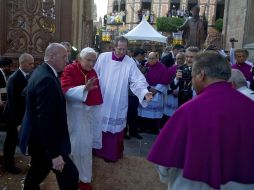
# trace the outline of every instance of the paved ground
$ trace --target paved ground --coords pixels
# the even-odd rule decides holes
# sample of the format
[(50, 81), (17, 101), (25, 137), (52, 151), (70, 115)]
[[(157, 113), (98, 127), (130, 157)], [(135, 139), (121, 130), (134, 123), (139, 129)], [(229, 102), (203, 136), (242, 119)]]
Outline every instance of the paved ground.
[[(167, 188), (161, 184), (155, 171), (154, 166), (145, 159), (150, 149), (150, 148), (156, 137), (155, 135), (143, 133), (141, 135), (144, 139), (140, 140), (133, 137), (130, 139), (125, 141), (124, 159), (123, 159), (116, 164), (106, 164), (102, 159), (94, 158), (94, 179), (94, 190), (137, 190), (162, 190)], [(20, 190), (22, 186), (26, 172), (29, 166), (29, 157), (25, 157), (21, 154), (17, 147), (16, 161), (17, 165), (23, 170), (22, 174), (18, 175), (11, 175), (3, 171), (1, 164), (2, 162), (2, 147), (4, 140), (5, 136), (5, 132), (0, 132), (0, 190)], [(50, 174), (47, 179), (42, 185), (42, 190), (58, 190), (56, 183), (54, 175)], [(119, 188), (114, 189), (113, 185), (116, 180), (118, 184), (124, 184), (124, 188)], [(116, 175), (112, 176), (102, 176), (101, 172), (108, 173), (108, 170), (113, 172)], [(145, 187), (152, 179), (153, 183), (150, 187)], [(139, 187), (133, 186), (132, 182), (135, 180)], [(126, 178), (125, 179), (126, 174), (131, 176)], [(105, 177), (102, 181), (98, 181), (103, 177)], [(139, 169), (144, 172), (139, 172), (138, 168)], [(99, 172), (97, 168), (101, 168)], [(103, 183), (106, 186), (102, 186)], [(124, 166), (129, 165), (126, 167)]]
[[(156, 135), (144, 133), (139, 134), (144, 138), (142, 140), (136, 139), (138, 138), (131, 137), (131, 139), (125, 140), (125, 147), (124, 154), (126, 155), (137, 156), (146, 157), (150, 149), (152, 144), (154, 141), (156, 137)], [(0, 132), (0, 156), (2, 153), (3, 144), (5, 136), (5, 132)], [(18, 154), (19, 153), (19, 149), (17, 148), (16, 150)]]
[(141, 140), (137, 139), (132, 137), (131, 139), (127, 140), (125, 140), (125, 147), (124, 154), (128, 155), (137, 156), (146, 157), (156, 137), (156, 135), (144, 133), (139, 134), (144, 138)]

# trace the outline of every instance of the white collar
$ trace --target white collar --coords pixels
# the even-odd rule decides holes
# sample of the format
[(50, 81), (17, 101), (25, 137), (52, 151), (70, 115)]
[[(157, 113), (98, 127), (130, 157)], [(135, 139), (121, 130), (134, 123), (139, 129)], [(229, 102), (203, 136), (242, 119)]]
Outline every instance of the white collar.
[(24, 71), (20, 66), (19, 69), (26, 79), (27, 74), (28, 75), (30, 74), (25, 72)]
[(51, 65), (46, 62), (47, 65), (51, 68), (54, 73), (57, 78), (58, 76), (58, 75), (56, 71)]
[(0, 72), (1, 72), (5, 80), (5, 83), (7, 81), (6, 76), (2, 68), (0, 68)]

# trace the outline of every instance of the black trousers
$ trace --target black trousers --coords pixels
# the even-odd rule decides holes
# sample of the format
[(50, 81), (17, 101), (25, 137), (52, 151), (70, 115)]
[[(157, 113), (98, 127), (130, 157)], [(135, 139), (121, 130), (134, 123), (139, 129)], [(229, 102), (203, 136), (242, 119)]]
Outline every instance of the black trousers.
[(161, 120), (160, 126), (161, 130), (163, 127), (169, 119), (170, 117), (164, 114)]
[(18, 139), (17, 126), (9, 124), (6, 124), (6, 136), (3, 149), (4, 157), (4, 167), (6, 168), (10, 168), (14, 166), (14, 158), (16, 146), (18, 142)]
[(127, 119), (127, 123), (129, 126), (129, 133), (132, 134), (137, 134), (139, 129), (138, 122), (138, 112), (137, 108), (138, 110), (139, 101), (137, 97), (135, 96), (128, 96), (128, 106)]
[(64, 168), (61, 172), (52, 169), (52, 160), (48, 158), (48, 157), (45, 151), (39, 147), (37, 147), (35, 143), (30, 142), (29, 145), (29, 152), (31, 155), (31, 166), (27, 174), (24, 185), (24, 189), (22, 190), (40, 190), (40, 186), (39, 188), (40, 183), (44, 180), (51, 170), (55, 173), (57, 179), (58, 185), (60, 190), (78, 190), (78, 186), (79, 178), (78, 171), (76, 167), (71, 160), (68, 155), (62, 155), (63, 158), (65, 163)]
[(150, 118), (138, 117), (139, 122), (140, 126), (140, 131), (144, 133), (145, 131), (145, 133), (158, 134), (159, 132), (161, 119), (154, 119)]

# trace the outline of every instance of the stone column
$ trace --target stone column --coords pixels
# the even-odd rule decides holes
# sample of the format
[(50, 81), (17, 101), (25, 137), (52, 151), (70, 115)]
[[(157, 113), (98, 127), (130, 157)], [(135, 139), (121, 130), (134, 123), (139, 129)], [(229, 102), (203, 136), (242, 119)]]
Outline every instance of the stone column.
[(229, 50), (231, 46), (229, 39), (233, 37), (237, 39), (239, 43), (235, 43), (235, 47), (237, 48), (241, 48), (247, 43), (253, 43), (253, 30), (254, 30), (253, 26), (254, 18), (252, 10), (254, 5), (252, 0), (246, 0), (236, 1), (226, 0), (225, 3), (225, 10), (223, 23), (223, 32), (224, 40), (223, 42), (225, 49)]
[(79, 49), (79, 50), (83, 48), (88, 46), (92, 46), (93, 42), (93, 20), (92, 16), (93, 4), (93, 0), (74, 0), (73, 3), (72, 27), (73, 29), (72, 41), (73, 45)]
[(71, 25), (72, 21), (72, 0), (63, 0), (59, 1), (56, 1), (56, 9), (58, 9), (58, 15), (56, 15), (56, 40), (60, 42), (61, 41), (66, 41), (70, 42), (71, 41), (72, 31)]
[(127, 14), (126, 21), (128, 23), (134, 23), (138, 22), (138, 19), (137, 12), (140, 8), (140, 2), (138, 1), (136, 2), (131, 0), (127, 0), (126, 5)]
[(244, 30), (243, 44), (246, 45), (244, 44), (254, 43), (254, 24), (253, 26), (254, 20), (254, 1), (252, 0), (248, 0), (247, 3), (246, 11), (246, 15), (245, 22), (246, 22)]
[(93, 36), (93, 19), (92, 15), (93, 5), (94, 4), (93, 0), (84, 0), (83, 3), (84, 3), (84, 7), (82, 15), (82, 32), (81, 30), (82, 38), (82, 42), (81, 46), (82, 48), (87, 47), (91, 47), (93, 44), (94, 39)]
[(107, 0), (108, 2), (107, 14), (108, 13), (112, 13), (113, 9), (113, 4), (114, 0)]
[(161, 16), (160, 13), (160, 8), (161, 4), (160, 6), (160, 0), (153, 0), (152, 3), (151, 11), (153, 11), (156, 17), (160, 17)]
[(185, 10), (189, 9), (188, 8), (188, 0), (180, 0), (180, 9)]
[(167, 14), (169, 7), (169, 5), (170, 1), (166, 0), (153, 0), (152, 2), (152, 6), (151, 13), (153, 10), (153, 14), (154, 13), (156, 17), (165, 17)]
[(137, 13), (140, 8), (141, 10), (141, 0), (137, 0), (135, 1), (131, 0), (127, 0), (127, 6), (126, 4), (127, 10), (127, 23), (130, 23), (128, 27), (130, 28), (128, 29), (131, 29), (137, 25), (135, 24), (133, 23), (137, 23), (139, 20), (138, 15)]
[(81, 39), (80, 26), (82, 26), (82, 13), (83, 5), (82, 0), (74, 0), (73, 3), (73, 7), (72, 22), (72, 26), (71, 26), (73, 30), (72, 40), (73, 46), (74, 46), (80, 50), (81, 46)]

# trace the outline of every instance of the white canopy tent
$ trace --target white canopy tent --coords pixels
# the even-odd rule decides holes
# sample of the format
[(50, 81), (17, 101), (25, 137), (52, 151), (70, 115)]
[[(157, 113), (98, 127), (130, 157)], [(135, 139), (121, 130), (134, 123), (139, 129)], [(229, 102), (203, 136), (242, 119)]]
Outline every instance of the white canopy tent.
[(158, 32), (149, 24), (145, 18), (143, 18), (141, 22), (134, 28), (131, 31), (124, 35), (123, 36), (130, 40), (144, 40), (155, 41), (159, 42), (166, 43), (166, 37), (162, 35)]

